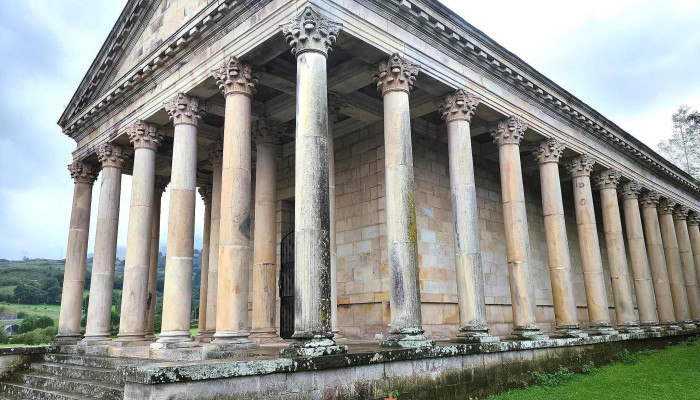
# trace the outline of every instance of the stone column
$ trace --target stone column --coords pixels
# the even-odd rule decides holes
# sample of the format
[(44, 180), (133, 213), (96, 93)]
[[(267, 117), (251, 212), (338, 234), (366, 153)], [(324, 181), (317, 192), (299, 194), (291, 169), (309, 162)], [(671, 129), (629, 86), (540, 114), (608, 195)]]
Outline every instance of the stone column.
[(211, 212), (211, 222), (209, 239), (208, 272), (208, 276), (207, 281), (208, 285), (207, 294), (206, 322), (204, 331), (198, 332), (198, 340), (201, 342), (210, 342), (216, 330), (216, 312), (218, 280), (219, 250), (220, 223), (221, 215), (221, 199), (222, 177), (223, 149), (223, 142), (218, 141), (211, 144), (208, 149), (208, 157), (213, 166), (212, 179)]
[(213, 190), (211, 185), (199, 186), (199, 192), (205, 204), (204, 220), (203, 239), (201, 254), (200, 288), (199, 299), (198, 328), (197, 338), (201, 336), (200, 333), (205, 331), (207, 322), (208, 294), (209, 263), (210, 245), (212, 204), (212, 192)]
[(617, 198), (617, 187), (622, 174), (616, 170), (608, 169), (595, 176), (594, 181), (596, 188), (600, 190), (601, 204), (608, 259), (610, 270), (612, 288), (618, 329), (628, 333), (641, 333), (634, 308), (632, 286), (630, 280), (623, 236), (619, 206)]
[(432, 346), (433, 342), (426, 339), (422, 325), (419, 273), (419, 267), (417, 257), (416, 219), (414, 197), (414, 179), (409, 100), (409, 94), (420, 68), (394, 53), (388, 60), (380, 63), (379, 72), (374, 78), (383, 97), (385, 154), (386, 207), (390, 293), (391, 328), (389, 338), (381, 345), (400, 347), (421, 347)]
[(160, 247), (160, 229), (161, 197), (170, 181), (169, 177), (157, 176), (155, 178), (153, 207), (152, 228), (151, 232), (150, 255), (148, 285), (148, 296), (146, 310), (147, 315), (146, 320), (146, 338), (150, 340), (155, 340), (154, 331), (154, 320), (157, 303), (157, 285)]
[(697, 211), (693, 211), (689, 216), (687, 220), (690, 241), (695, 265), (696, 276), (698, 279), (699, 284), (700, 282), (700, 215)]
[(514, 326), (513, 336), (520, 339), (529, 339), (533, 340), (546, 339), (546, 335), (542, 334), (536, 318), (536, 308), (535, 285), (531, 262), (531, 255), (523, 185), (520, 155), (520, 142), (527, 127), (525, 122), (513, 115), (488, 128), (499, 150), (500, 178), (501, 182), (502, 200), (509, 280)]
[(92, 188), (98, 172), (89, 164), (79, 161), (75, 161), (67, 167), (74, 182), (74, 191), (71, 214), (64, 272), (64, 277), (57, 336), (54, 337), (54, 343), (71, 345), (77, 343), (81, 339), (80, 331), (81, 309), (82, 309), (90, 220)]
[(331, 327), (335, 340), (344, 339), (339, 335), (337, 299), (338, 297), (337, 290), (337, 254), (336, 231), (336, 206), (335, 183), (335, 164), (334, 160), (335, 156), (334, 147), (333, 126), (337, 119), (339, 112), (345, 105), (338, 94), (329, 92), (328, 97), (328, 153), (329, 175), (328, 179), (329, 185), (329, 210), (330, 244), (331, 270), (330, 278), (331, 282)]
[(664, 199), (659, 202), (658, 215), (664, 249), (665, 258), (667, 266), (676, 321), (685, 329), (694, 329), (695, 327), (691, 319), (687, 293), (685, 283), (681, 262), (680, 255), (673, 218), (673, 211), (677, 204), (674, 200), (668, 199)]
[(297, 60), (296, 100), (295, 187), (295, 331), (292, 337), (294, 341), (283, 353), (287, 355), (319, 355), (345, 352), (346, 348), (335, 344), (331, 330), (330, 241), (328, 178), (328, 119), (327, 96), (327, 56), (341, 26), (317, 14), (311, 7), (306, 7), (301, 14), (280, 27)]
[(277, 147), (279, 143), (278, 133), (272, 121), (259, 120), (255, 130), (256, 159), (255, 214), (253, 282), (253, 311), (252, 315), (253, 337), (262, 343), (280, 341), (276, 328), (276, 302), (277, 298), (276, 289), (277, 264), (276, 239), (276, 167)]
[(120, 327), (117, 342), (134, 344), (143, 343), (146, 339), (146, 309), (148, 298), (148, 283), (150, 260), (154, 192), (155, 184), (155, 158), (163, 137), (157, 130), (155, 125), (139, 120), (127, 128), (127, 133), (134, 148), (134, 161), (132, 185), (132, 192), (129, 217), (122, 297)]
[(250, 252), (251, 152), (251, 98), (255, 91), (256, 78), (252, 76), (251, 66), (241, 64), (236, 57), (228, 57), (220, 67), (212, 72), (226, 99), (223, 152), (220, 229), (217, 287), (216, 331), (211, 349), (215, 351), (220, 350), (254, 347), (258, 344), (249, 340), (248, 311)]
[(104, 344), (110, 341), (110, 332), (111, 312), (118, 229), (122, 170), (128, 157), (120, 146), (104, 143), (98, 149), (98, 158), (102, 165), (102, 178), (97, 219), (96, 236), (94, 250), (86, 330), (83, 344)]
[(610, 335), (618, 333), (612, 327), (608, 310), (608, 302), (599, 243), (591, 186), (590, 174), (595, 163), (591, 156), (584, 154), (567, 163), (567, 168), (572, 178), (578, 237), (582, 263), (584, 285), (586, 296), (589, 317), (588, 332), (594, 335)]
[(571, 272), (571, 260), (566, 229), (560, 179), (559, 170), (559, 162), (563, 153), (565, 146), (554, 139), (548, 139), (539, 143), (535, 149), (534, 154), (539, 166), (545, 233), (548, 255), (548, 260), (556, 324), (556, 334), (568, 337), (587, 337), (586, 333), (581, 332), (578, 322)]
[(500, 340), (489, 333), (486, 316), (483, 273), (479, 231), (479, 220), (471, 143), (470, 122), (476, 108), (480, 101), (479, 97), (463, 89), (457, 89), (454, 93), (448, 94), (438, 109), (446, 123), (448, 138), (449, 166), (453, 216), (455, 231), (455, 264), (460, 324), (458, 336), (451, 340), (457, 342), (492, 342)]
[(641, 194), (639, 200), (644, 226), (644, 232), (648, 257), (653, 283), (659, 321), (667, 330), (676, 330), (680, 328), (676, 324), (676, 322), (669, 278), (666, 262), (657, 212), (657, 207), (659, 200), (658, 192), (648, 191)]
[(700, 292), (696, 275), (694, 262), (688, 228), (686, 221), (689, 209), (686, 205), (680, 205), (675, 208), (673, 216), (681, 263), (688, 300), (691, 320), (697, 325), (700, 321)]
[(167, 241), (166, 260), (161, 333), (157, 341), (150, 346), (155, 349), (173, 348), (192, 346), (194, 342), (190, 335), (190, 324), (192, 281), (192, 268), (194, 245), (194, 222), (196, 191), (197, 139), (198, 124), (206, 109), (202, 100), (179, 92), (174, 98), (163, 104), (174, 125), (174, 137)]
[(620, 187), (619, 194), (623, 201), (624, 216), (628, 250), (629, 250), (630, 262), (635, 290), (640, 325), (644, 330), (652, 332), (660, 331), (659, 321), (649, 261), (647, 254), (638, 199), (641, 187), (636, 181), (630, 181)]

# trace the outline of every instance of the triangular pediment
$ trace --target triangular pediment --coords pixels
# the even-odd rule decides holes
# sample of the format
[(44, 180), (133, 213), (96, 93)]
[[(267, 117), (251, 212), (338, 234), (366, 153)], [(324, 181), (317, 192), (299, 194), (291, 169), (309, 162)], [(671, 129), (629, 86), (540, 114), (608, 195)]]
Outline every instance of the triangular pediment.
[(212, 0), (129, 0), (109, 35), (58, 122), (62, 126), (96, 100), (102, 97), (109, 91), (135, 67), (141, 63), (186, 23)]

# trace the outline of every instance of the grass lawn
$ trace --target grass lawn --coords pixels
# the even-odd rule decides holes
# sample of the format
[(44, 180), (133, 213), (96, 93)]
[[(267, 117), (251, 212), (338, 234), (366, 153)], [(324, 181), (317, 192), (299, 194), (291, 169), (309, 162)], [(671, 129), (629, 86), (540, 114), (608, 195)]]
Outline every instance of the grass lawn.
[(33, 305), (18, 304), (0, 303), (0, 307), (5, 307), (5, 314), (15, 314), (20, 311), (26, 312), (28, 316), (43, 316), (45, 315), (55, 319), (57, 319), (59, 315), (60, 305), (47, 305), (43, 304)]
[(561, 400), (629, 399), (672, 399), (676, 400), (687, 399), (700, 399), (700, 339), (692, 344), (681, 343), (660, 351), (655, 351), (650, 354), (632, 356), (637, 360), (635, 364), (618, 362), (595, 369), (592, 373), (574, 375), (561, 385), (553, 387), (535, 386), (490, 397), (489, 400), (541, 400), (554, 399)]

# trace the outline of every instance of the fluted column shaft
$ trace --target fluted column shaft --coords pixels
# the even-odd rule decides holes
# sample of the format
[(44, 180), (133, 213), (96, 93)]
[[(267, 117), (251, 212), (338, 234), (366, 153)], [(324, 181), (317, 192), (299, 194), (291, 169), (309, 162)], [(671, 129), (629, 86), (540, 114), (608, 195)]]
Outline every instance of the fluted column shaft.
[(657, 206), (659, 198), (658, 193), (652, 192), (645, 192), (640, 199), (642, 216), (644, 225), (644, 233), (648, 257), (653, 283), (658, 315), (661, 324), (668, 326), (673, 326), (676, 321), (669, 277), (666, 261), (657, 211)]
[(74, 189), (64, 272), (64, 276), (57, 335), (53, 341), (58, 344), (76, 344), (80, 339), (80, 325), (84, 288), (91, 207), (92, 189), (97, 172), (93, 170), (92, 166), (76, 160), (68, 168), (74, 181)]
[(272, 127), (264, 123), (260, 122), (256, 131), (256, 162), (255, 213), (253, 283), (253, 313), (252, 318), (253, 336), (261, 342), (276, 341), (279, 337), (276, 332), (276, 281), (277, 269), (276, 238), (276, 145), (277, 139)]
[(636, 182), (632, 181), (621, 185), (620, 195), (623, 200), (623, 204), (626, 234), (631, 268), (636, 296), (640, 324), (645, 330), (656, 331), (660, 330), (653, 284), (642, 224), (638, 199), (642, 187)]
[(478, 212), (470, 130), (470, 120), (480, 100), (477, 96), (463, 89), (459, 89), (453, 93), (447, 95), (439, 110), (446, 123), (448, 139), (448, 153), (452, 206), (455, 231), (455, 266), (459, 313), (459, 334), (453, 341), (480, 342), (489, 342), (499, 340), (490, 335), (486, 317), (485, 295), (483, 269), (480, 242), (479, 216)]
[(111, 312), (118, 229), (122, 170), (126, 157), (122, 152), (122, 148), (111, 144), (103, 144), (98, 151), (98, 157), (102, 165), (102, 178), (99, 201), (89, 301), (85, 338), (86, 342), (101, 342), (108, 341), (110, 337)]
[(688, 207), (680, 205), (676, 208), (673, 216), (681, 263), (688, 300), (691, 319), (696, 323), (700, 323), (700, 291), (695, 271), (695, 267), (686, 219), (688, 214)]
[(549, 139), (540, 143), (535, 149), (534, 153), (539, 165), (543, 214), (548, 256), (548, 260), (557, 333), (568, 336), (583, 336), (579, 329), (571, 271), (571, 260), (566, 229), (559, 171), (559, 162), (565, 147), (555, 139)]
[(632, 286), (630, 279), (621, 222), (621, 218), (617, 196), (617, 187), (621, 174), (613, 170), (606, 170), (596, 176), (596, 185), (600, 190), (601, 204), (606, 245), (612, 285), (616, 316), (618, 328), (628, 332), (639, 332), (638, 324), (634, 309)]
[(584, 154), (571, 161), (567, 167), (572, 178), (578, 237), (582, 263), (583, 278), (589, 317), (588, 331), (593, 334), (605, 335), (617, 333), (611, 327), (605, 279), (603, 272), (597, 227), (595, 216), (590, 175), (595, 162), (589, 155)]
[(518, 118), (512, 116), (499, 122), (490, 128), (491, 134), (499, 148), (499, 158), (501, 189), (508, 268), (508, 272), (514, 327), (513, 336), (525, 339), (538, 339), (542, 338), (536, 316), (536, 308), (535, 285), (531, 259), (531, 253), (526, 212), (520, 153), (520, 142), (527, 127), (526, 123)]
[(199, 300), (198, 327), (198, 336), (206, 330), (208, 310), (208, 306), (207, 302), (208, 298), (209, 259), (210, 249), (211, 221), (212, 209), (211, 205), (212, 191), (212, 187), (209, 185), (201, 186), (199, 190), (205, 204), (204, 218), (203, 237), (201, 256), (200, 287)]
[(193, 342), (189, 332), (191, 307), (193, 254), (194, 250), (194, 225), (196, 190), (197, 156), (197, 142), (198, 124), (205, 110), (201, 100), (180, 93), (164, 105), (174, 124), (174, 136), (167, 240), (166, 261), (161, 332), (158, 340), (150, 346), (157, 348), (188, 346)]
[(683, 273), (673, 217), (673, 210), (677, 203), (669, 199), (664, 199), (659, 202), (658, 215), (662, 238), (666, 263), (668, 270), (669, 279), (674, 309), (677, 322), (687, 329), (695, 326), (692, 323), (684, 277)]
[(146, 310), (146, 338), (150, 340), (154, 340), (154, 325), (155, 313), (157, 305), (157, 289), (158, 271), (160, 247), (160, 222), (162, 195), (169, 182), (169, 178), (160, 176), (156, 176), (155, 182), (152, 212), (153, 211), (150, 247), (150, 254), (148, 284), (148, 299)]
[(117, 342), (136, 342), (145, 340), (146, 328), (146, 309), (148, 297), (148, 279), (150, 262), (153, 204), (155, 184), (155, 161), (156, 153), (162, 139), (162, 134), (158, 133), (155, 126), (141, 121), (137, 121), (126, 130), (135, 149), (134, 156), (131, 203), (129, 217), (120, 320), (120, 327)]
[(213, 339), (217, 345), (229, 347), (250, 347), (254, 345), (249, 339), (248, 311), (250, 252), (251, 174), (251, 99), (256, 81), (251, 75), (250, 66), (243, 65), (234, 57), (230, 57), (213, 73), (226, 98), (224, 127), (220, 225), (216, 317), (216, 332)]

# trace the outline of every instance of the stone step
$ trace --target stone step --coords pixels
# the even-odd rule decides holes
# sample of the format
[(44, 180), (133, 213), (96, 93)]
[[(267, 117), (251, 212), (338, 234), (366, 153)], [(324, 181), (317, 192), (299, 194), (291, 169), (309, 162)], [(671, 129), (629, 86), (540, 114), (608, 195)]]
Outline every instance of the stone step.
[(153, 363), (153, 361), (146, 359), (124, 358), (92, 356), (62, 354), (53, 353), (44, 355), (44, 361), (51, 363), (55, 363), (75, 365), (89, 367), (95, 367), (109, 369), (116, 369), (120, 366), (125, 365), (139, 365)]
[(123, 398), (123, 387), (118, 385), (99, 382), (81, 379), (66, 378), (61, 376), (49, 375), (43, 375), (27, 372), (19, 375), (23, 383), (27, 386), (41, 390), (74, 393), (104, 400), (119, 400)]
[(12, 400), (93, 400), (97, 398), (81, 395), (55, 391), (51, 391), (33, 388), (20, 383), (14, 383), (0, 382), (0, 393)]
[(122, 376), (114, 369), (101, 368), (97, 367), (87, 367), (83, 366), (59, 363), (53, 363), (43, 362), (41, 363), (34, 363), (30, 365), (30, 370), (39, 374), (59, 376), (74, 379), (83, 379), (87, 380), (113, 384), (123, 384)]

